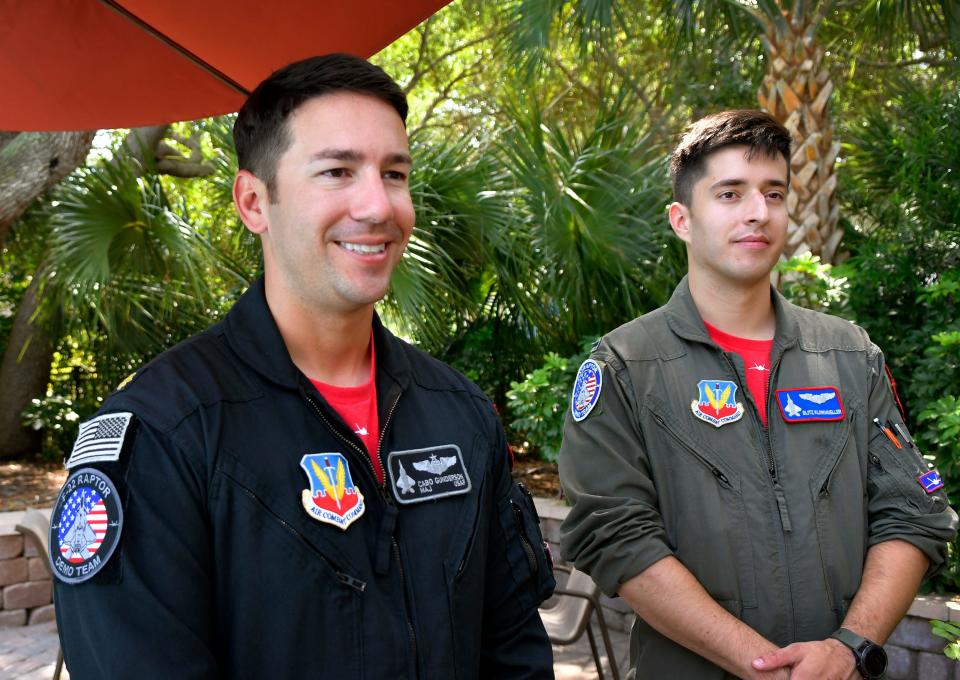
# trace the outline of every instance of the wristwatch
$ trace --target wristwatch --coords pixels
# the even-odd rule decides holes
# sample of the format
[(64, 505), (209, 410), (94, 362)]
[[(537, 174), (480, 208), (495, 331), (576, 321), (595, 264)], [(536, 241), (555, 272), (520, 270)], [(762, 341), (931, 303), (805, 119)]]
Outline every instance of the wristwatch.
[(845, 628), (840, 628), (829, 636), (850, 648), (854, 655), (856, 663), (856, 668), (862, 677), (869, 680), (875, 680), (883, 677), (887, 666), (887, 657), (883, 647)]

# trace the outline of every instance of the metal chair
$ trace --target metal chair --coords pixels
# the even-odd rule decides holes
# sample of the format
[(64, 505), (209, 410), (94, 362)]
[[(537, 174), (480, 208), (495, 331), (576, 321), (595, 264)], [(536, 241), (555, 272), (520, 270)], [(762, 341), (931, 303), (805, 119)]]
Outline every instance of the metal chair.
[(559, 645), (574, 644), (586, 632), (600, 680), (604, 680), (601, 659), (590, 623), (591, 617), (595, 614), (614, 680), (620, 680), (619, 671), (610, 639), (607, 625), (599, 601), (600, 589), (589, 576), (571, 567), (556, 566), (555, 570), (569, 573), (565, 586), (554, 591), (556, 602), (553, 606), (540, 609), (540, 614), (552, 644)]
[[(15, 529), (24, 535), (24, 541), (32, 540), (38, 550), (42, 561), (48, 573), (52, 574), (48, 560), (48, 542), (50, 518), (43, 512), (29, 507)], [(62, 648), (58, 646), (57, 657), (53, 680), (59, 680), (63, 667), (63, 657)]]

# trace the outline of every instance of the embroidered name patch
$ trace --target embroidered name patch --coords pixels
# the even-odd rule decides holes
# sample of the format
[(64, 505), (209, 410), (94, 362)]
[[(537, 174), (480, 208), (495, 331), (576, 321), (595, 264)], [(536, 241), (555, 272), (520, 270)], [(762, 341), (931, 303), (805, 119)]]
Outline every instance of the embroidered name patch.
[(83, 468), (70, 475), (64, 485), (53, 508), (49, 539), (49, 557), (53, 573), (58, 580), (68, 583), (80, 583), (91, 578), (104, 567), (116, 548), (122, 528), (123, 518), (122, 509), (115, 486), (107, 476), (94, 468)]
[(451, 444), (420, 449), (390, 452), (387, 459), (388, 472), (396, 501), (402, 504), (410, 504), (455, 495), (466, 494), (471, 490), (472, 485), (463, 460), (462, 452), (457, 445)]
[(588, 359), (580, 365), (572, 392), (571, 403), (571, 412), (575, 421), (579, 422), (587, 417), (598, 401), (602, 385), (602, 371), (598, 363), (592, 359)]
[(339, 453), (305, 454), (300, 463), (308, 478), (311, 489), (303, 489), (301, 496), (302, 504), (307, 513), (316, 520), (333, 525), (345, 530), (365, 512), (364, 496), (353, 482), (348, 461), (344, 455)]
[(936, 469), (932, 469), (924, 474), (916, 478), (927, 494), (931, 494), (945, 486), (941, 476)]
[(735, 397), (738, 387), (734, 382), (727, 380), (699, 380), (698, 385), (698, 398), (691, 402), (691, 408), (694, 415), (698, 418), (718, 428), (722, 426), (736, 421), (742, 418), (744, 410), (743, 404), (736, 401)]
[(783, 418), (787, 423), (796, 422), (838, 421), (846, 417), (838, 388), (830, 386), (823, 387), (806, 387), (776, 390), (778, 404)]
[(110, 462), (119, 460), (125, 436), (132, 418), (134, 414), (127, 412), (117, 412), (102, 415), (80, 424), (79, 433), (71, 453), (65, 464), (66, 469), (95, 462)]

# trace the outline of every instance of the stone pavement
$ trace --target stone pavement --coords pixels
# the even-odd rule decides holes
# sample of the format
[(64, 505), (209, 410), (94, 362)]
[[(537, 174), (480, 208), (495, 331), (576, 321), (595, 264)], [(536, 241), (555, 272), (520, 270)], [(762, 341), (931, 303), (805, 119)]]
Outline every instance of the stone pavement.
[[(0, 680), (50, 680), (53, 675), (58, 646), (55, 623), (45, 623), (29, 626), (0, 629)], [(587, 638), (583, 637), (577, 644), (554, 648), (556, 680), (597, 680), (597, 674)], [(625, 674), (628, 657), (629, 635), (617, 631), (610, 631), (622, 678)], [(604, 677), (608, 680), (612, 677), (604, 655)], [(61, 676), (63, 680), (69, 680), (69, 672), (65, 669)], [(595, 633), (602, 650), (599, 631)]]
[[(53, 676), (59, 643), (54, 621), (30, 626), (13, 627), (0, 630), (0, 680), (50, 680)], [(61, 675), (62, 680), (68, 680), (69, 674), (65, 670)]]

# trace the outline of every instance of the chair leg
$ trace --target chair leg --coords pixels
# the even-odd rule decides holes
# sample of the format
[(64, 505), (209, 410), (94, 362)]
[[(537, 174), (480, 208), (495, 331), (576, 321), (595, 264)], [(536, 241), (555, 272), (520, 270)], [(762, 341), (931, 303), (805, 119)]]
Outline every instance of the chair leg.
[(598, 674), (598, 680), (605, 680), (602, 666), (602, 662), (596, 643), (592, 629), (588, 620), (586, 627), (586, 631)]
[(64, 661), (63, 658), (62, 648), (58, 647), (58, 651), (56, 664), (55, 671), (53, 676), (53, 680), (59, 680), (61, 675), (62, 670)]
[(600, 607), (596, 607), (594, 610), (597, 616), (599, 625), (605, 648), (606, 653), (610, 664), (611, 672), (614, 680), (620, 680), (619, 670), (613, 649), (605, 619)]

